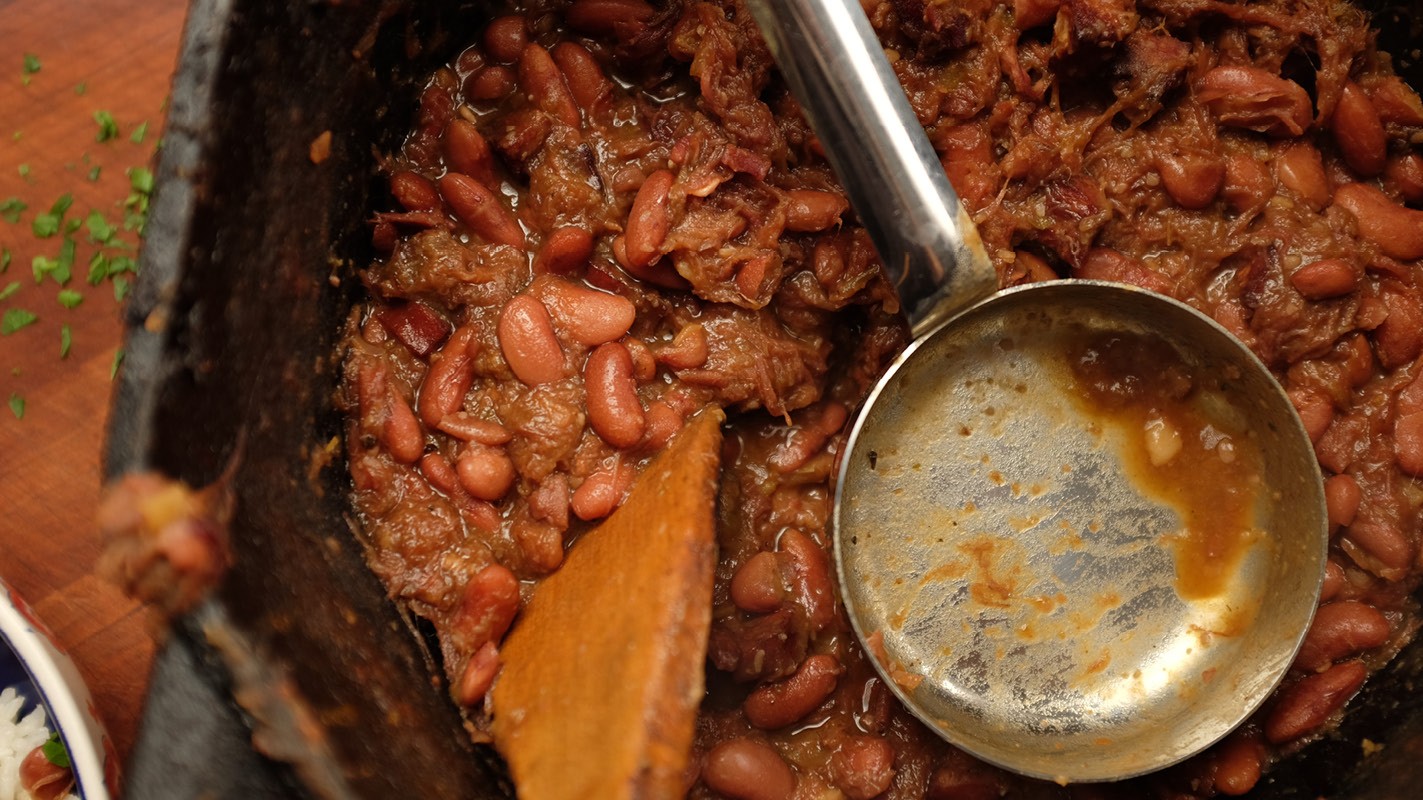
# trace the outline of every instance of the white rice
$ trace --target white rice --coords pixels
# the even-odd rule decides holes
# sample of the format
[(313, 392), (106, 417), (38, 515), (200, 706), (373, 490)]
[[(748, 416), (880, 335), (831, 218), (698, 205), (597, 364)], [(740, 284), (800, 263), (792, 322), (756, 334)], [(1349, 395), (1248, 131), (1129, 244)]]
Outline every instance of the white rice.
[(42, 706), (38, 706), (23, 718), (19, 716), (25, 701), (13, 688), (0, 689), (0, 800), (31, 800), (31, 796), (20, 787), (19, 770), (22, 760), (50, 737), (51, 733), (46, 724), (46, 715)]

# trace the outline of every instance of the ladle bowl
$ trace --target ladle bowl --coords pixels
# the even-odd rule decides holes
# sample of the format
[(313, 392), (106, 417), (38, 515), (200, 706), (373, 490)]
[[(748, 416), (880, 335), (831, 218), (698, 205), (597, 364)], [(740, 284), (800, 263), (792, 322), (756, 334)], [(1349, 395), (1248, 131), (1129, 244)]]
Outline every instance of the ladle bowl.
[[(916, 340), (879, 381), (854, 421), (837, 484), (834, 533), (842, 597), (853, 625), (885, 681), (912, 713), (953, 744), (1006, 769), (1066, 783), (1125, 779), (1178, 763), (1224, 737), (1263, 703), (1288, 670), (1314, 615), (1329, 543), (1321, 474), (1308, 436), (1279, 384), (1251, 351), (1197, 309), (1135, 287), (1092, 281), (1055, 281), (996, 292), (995, 271), (855, 0), (753, 0), (751, 5), (773, 54), (868, 230), (908, 314)], [(1191, 377), (1178, 400), (1193, 426), (1177, 431), (1155, 415), (1084, 402), (1084, 347), (1113, 338), (1143, 343)], [(1242, 496), (1240, 519), (1225, 538), (1202, 546), (1200, 519)], [(1185, 436), (1204, 457), (1162, 481)], [(1121, 376), (1127, 383), (1159, 380), (1142, 374)]]

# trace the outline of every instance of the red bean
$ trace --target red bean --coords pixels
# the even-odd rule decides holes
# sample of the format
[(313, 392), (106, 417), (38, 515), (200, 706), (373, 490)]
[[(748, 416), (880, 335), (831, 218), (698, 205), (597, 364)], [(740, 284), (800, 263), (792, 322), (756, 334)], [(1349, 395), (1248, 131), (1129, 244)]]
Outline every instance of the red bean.
[(671, 219), (669, 192), (675, 180), (674, 174), (666, 169), (656, 171), (645, 180), (634, 199), (624, 234), (624, 246), (628, 266), (636, 269), (649, 266), (659, 254), (662, 245), (670, 229)]
[(549, 314), (572, 339), (586, 346), (595, 346), (615, 341), (626, 334), (636, 318), (636, 308), (631, 301), (621, 296), (591, 289), (555, 278), (542, 284), (542, 295)]
[(513, 463), (502, 449), (469, 442), (463, 449), (456, 463), (456, 469), (462, 487), (473, 497), (491, 502), (502, 499), (512, 486), (516, 477)]
[(670, 343), (657, 349), (656, 360), (674, 370), (695, 369), (704, 366), (710, 355), (709, 343), (705, 327), (699, 323), (690, 323), (679, 330)]
[(1169, 293), (1170, 283), (1165, 276), (1147, 267), (1136, 259), (1111, 248), (1103, 247), (1095, 247), (1090, 250), (1075, 271), (1075, 277), (1083, 279), (1105, 280), (1127, 283), (1161, 293)]
[(1378, 246), (1379, 250), (1389, 257), (1404, 260), (1423, 259), (1423, 211), (1407, 208), (1394, 202), (1375, 187), (1360, 183), (1350, 183), (1339, 187), (1334, 193), (1334, 204), (1352, 213), (1356, 220), (1360, 236)]
[(1301, 646), (1294, 665), (1297, 669), (1314, 672), (1325, 669), (1336, 661), (1384, 645), (1391, 637), (1391, 627), (1384, 615), (1372, 606), (1356, 601), (1340, 601), (1321, 606), (1317, 611), (1313, 622)]
[(637, 382), (642, 383), (651, 381), (657, 375), (657, 362), (650, 347), (640, 339), (632, 336), (625, 336), (619, 341), (628, 351), (632, 360), (634, 377)]
[(518, 15), (507, 15), (495, 19), (489, 23), (484, 34), (484, 48), (495, 61), (505, 64), (513, 64), (519, 59), (528, 43), (528, 35), (526, 23), (523, 17)]
[(467, 647), (474, 650), (487, 642), (498, 642), (508, 630), (520, 605), (519, 581), (509, 569), (497, 563), (486, 566), (472, 577), (466, 587), (464, 597), (455, 622), (456, 632), (462, 636)]
[(491, 243), (522, 247), (525, 242), (524, 232), (509, 210), (503, 206), (498, 197), (483, 184), (468, 176), (458, 173), (448, 173), (439, 179), (439, 189), (454, 215), (477, 235)]
[(1333, 475), (1324, 482), (1324, 491), (1330, 525), (1347, 526), (1353, 522), (1361, 500), (1361, 491), (1356, 480), (1351, 475)]
[(654, 8), (642, 0), (575, 0), (565, 11), (565, 19), (571, 27), (580, 32), (597, 35), (617, 34), (621, 37), (641, 31), (644, 25), (655, 13)]
[(1362, 272), (1351, 262), (1342, 258), (1328, 258), (1309, 263), (1294, 271), (1289, 277), (1290, 284), (1304, 297), (1311, 300), (1329, 299), (1352, 293), (1358, 286)]
[(683, 426), (684, 420), (683, 415), (662, 400), (650, 402), (646, 410), (647, 427), (642, 445), (646, 450), (657, 451), (664, 447)]
[(431, 364), (422, 384), (418, 401), (419, 416), (430, 428), (439, 428), (444, 418), (460, 409), (473, 380), (474, 355), (477, 348), (476, 333), (474, 327), (466, 326), (456, 331), (445, 344), (431, 359)]
[(570, 487), (567, 476), (563, 473), (555, 472), (546, 477), (536, 490), (529, 495), (529, 509), (535, 518), (548, 522), (561, 530), (567, 529), (569, 522)]
[(585, 381), (587, 392), (587, 412), (589, 424), (597, 434), (614, 447), (629, 448), (640, 441), (646, 428), (646, 415), (637, 394), (631, 357), (624, 346), (615, 341), (598, 346), (589, 356), (585, 369)]
[(517, 378), (527, 385), (535, 386), (559, 380), (567, 376), (564, 354), (553, 329), (551, 319), (545, 307), (535, 298), (527, 294), (521, 294), (509, 301), (501, 312), (497, 328), (497, 336), (502, 354)]
[(1423, 351), (1423, 310), (1414, 294), (1400, 290), (1385, 289), (1379, 295), (1388, 312), (1387, 317), (1374, 329), (1374, 341), (1380, 363), (1389, 370), (1411, 364)]
[(848, 410), (844, 405), (834, 401), (828, 401), (811, 408), (803, 425), (792, 428), (784, 444), (776, 448), (766, 461), (773, 469), (783, 474), (793, 472), (801, 467), (823, 448), (828, 440), (842, 429), (848, 418)]
[(1394, 446), (1395, 460), (1402, 471), (1415, 477), (1423, 477), (1423, 413), (1416, 412), (1397, 417), (1394, 421)]
[(1416, 203), (1423, 202), (1423, 156), (1416, 153), (1408, 153), (1390, 159), (1385, 171), (1386, 179), (1402, 196), (1407, 202)]
[(1325, 573), (1320, 598), (1321, 603), (1330, 601), (1337, 597), (1344, 587), (1347, 579), (1344, 569), (1332, 555), (1326, 562)]
[(824, 550), (809, 537), (795, 529), (789, 529), (782, 534), (780, 541), (780, 551), (785, 564), (793, 596), (804, 610), (812, 633), (821, 631), (835, 620), (835, 596), (828, 558)]
[(1331, 195), (1328, 182), (1319, 151), (1313, 146), (1304, 142), (1294, 142), (1282, 149), (1273, 161), (1274, 171), (1279, 183), (1298, 195), (1310, 209), (1317, 211), (1329, 203)]
[(522, 557), (525, 568), (539, 574), (548, 574), (557, 570), (562, 563), (564, 556), (562, 533), (560, 529), (551, 524), (530, 519), (518, 519), (511, 526), (510, 533)]
[(586, 115), (601, 114), (613, 93), (614, 86), (591, 53), (581, 45), (574, 42), (565, 41), (555, 45), (551, 52), (551, 56), (563, 75), (573, 98)]
[(574, 226), (566, 226), (554, 230), (545, 240), (534, 257), (532, 267), (534, 274), (574, 275), (582, 271), (593, 254), (594, 242), (592, 234), (581, 228)]
[(1392, 581), (1401, 580), (1412, 565), (1415, 553), (1412, 543), (1396, 525), (1386, 522), (1366, 520), (1357, 520), (1344, 531), (1344, 549), (1360, 566), (1385, 579)]
[(895, 751), (888, 741), (878, 736), (859, 735), (851, 737), (844, 742), (831, 759), (831, 773), (836, 787), (840, 789), (848, 800), (870, 800), (888, 791), (893, 781), (895, 773)]
[(1282, 137), (1299, 137), (1311, 125), (1313, 113), (1312, 105), (1307, 92), (1298, 84), (1255, 66), (1217, 66), (1205, 74), (1197, 86), (1196, 96), (1222, 124)]
[(792, 190), (787, 193), (786, 230), (794, 232), (819, 232), (840, 224), (841, 217), (849, 208), (849, 202), (838, 193), (818, 190)]
[(1382, 172), (1387, 162), (1387, 137), (1378, 113), (1363, 90), (1354, 82), (1346, 82), (1335, 108), (1330, 123), (1334, 137), (1346, 162), (1357, 173), (1366, 177), (1372, 177)]
[(1287, 393), (1299, 416), (1304, 427), (1312, 442), (1318, 443), (1334, 419), (1335, 413), (1334, 407), (1330, 399), (1317, 391), (1306, 389), (1291, 389)]
[(388, 415), (382, 428), (380, 439), (394, 458), (401, 463), (413, 464), (424, 454), (424, 435), (418, 420), (402, 395), (393, 386), (388, 388), (389, 394)]
[(708, 752), (702, 767), (701, 778), (712, 790), (735, 800), (786, 800), (792, 797), (797, 783), (795, 773), (774, 748), (762, 741), (746, 738), (737, 738), (720, 743)]
[(498, 423), (478, 418), (465, 411), (458, 411), (445, 415), (439, 424), (439, 430), (459, 440), (495, 447), (507, 444), (512, 438), (512, 433), (506, 428)]
[(468, 661), (456, 689), (456, 701), (462, 705), (468, 707), (481, 703), (491, 687), (499, 671), (500, 663), (498, 649), (494, 642), (490, 641), (483, 644)]
[(1156, 165), (1166, 191), (1179, 206), (1188, 209), (1201, 209), (1210, 205), (1221, 190), (1225, 176), (1225, 165), (1222, 159), (1213, 153), (1193, 152), (1183, 152), (1157, 155)]
[(1230, 155), (1225, 161), (1225, 176), (1222, 194), (1231, 207), (1238, 212), (1250, 211), (1261, 208), (1275, 194), (1275, 182), (1264, 165), (1249, 152), (1237, 152)]
[(441, 200), (433, 182), (419, 174), (408, 170), (402, 170), (392, 174), (390, 179), (391, 193), (400, 204), (410, 211), (438, 211), (441, 207)]
[(518, 62), (518, 76), (520, 85), (535, 107), (569, 127), (578, 128), (581, 121), (578, 108), (563, 76), (547, 50), (535, 43), (529, 43), (523, 50)]
[(474, 124), (462, 118), (454, 118), (447, 126), (441, 139), (442, 149), (446, 164), (451, 172), (460, 173), (469, 176), (486, 187), (498, 183), (494, 170), (493, 155), (487, 142)]
[(497, 65), (491, 65), (471, 74), (466, 79), (464, 85), (464, 94), (469, 100), (477, 102), (486, 102), (501, 99), (513, 91), (517, 83), (516, 73), (508, 67)]
[(1213, 755), (1214, 765), (1214, 786), (1220, 793), (1230, 796), (1238, 796), (1249, 792), (1259, 780), (1265, 755), (1263, 744), (1254, 736), (1237, 733), (1229, 737), (1216, 748)]
[(1423, 103), (1418, 94), (1399, 77), (1392, 75), (1385, 78), (1374, 80), (1369, 87), (1369, 98), (1384, 122), (1412, 126), (1423, 126)]
[(632, 471), (619, 462), (612, 467), (600, 469), (588, 475), (573, 493), (570, 500), (570, 507), (574, 514), (583, 520), (590, 521), (608, 516), (619, 506), (633, 478)]
[(833, 656), (821, 654), (807, 657), (794, 674), (779, 681), (761, 686), (749, 694), (743, 705), (743, 711), (752, 726), (765, 730), (782, 728), (799, 721), (822, 704), (833, 693), (842, 669), (838, 661)]
[(1015, 252), (1014, 263), (1021, 268), (1026, 275), (1029, 282), (1038, 282), (1057, 279), (1059, 277), (1047, 261), (1035, 254), (1025, 250), (1019, 250)]
[(733, 575), (730, 584), (730, 598), (737, 607), (752, 613), (768, 613), (779, 608), (787, 596), (787, 589), (779, 558), (774, 552), (764, 551), (754, 555), (742, 564)]
[(1310, 675), (1277, 693), (1274, 706), (1266, 718), (1264, 728), (1267, 739), (1276, 745), (1291, 741), (1318, 730), (1353, 695), (1367, 676), (1367, 668), (1360, 661), (1348, 661), (1334, 666), (1323, 672)]

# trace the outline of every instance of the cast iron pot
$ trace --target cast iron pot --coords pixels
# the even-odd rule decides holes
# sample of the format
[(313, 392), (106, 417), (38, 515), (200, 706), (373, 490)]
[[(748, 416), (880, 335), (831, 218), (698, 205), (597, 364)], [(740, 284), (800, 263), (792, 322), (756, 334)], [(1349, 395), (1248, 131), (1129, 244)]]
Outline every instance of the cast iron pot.
[[(106, 476), (151, 469), (196, 486), (209, 485), (233, 460), (237, 511), (231, 526), (234, 566), (214, 596), (181, 621), (158, 659), (137, 746), (128, 768), (126, 796), (137, 798), (494, 798), (514, 796), (496, 756), (472, 743), (444, 690), (420, 626), (396, 609), (367, 567), (349, 525), (344, 464), (339, 453), (323, 467), (317, 455), (342, 429), (331, 401), (339, 373), (332, 354), (343, 322), (360, 292), (354, 269), (370, 260), (368, 209), (390, 204), (374, 155), (392, 151), (412, 122), (419, 81), (478, 32), (489, 14), (476, 2), (194, 0), (189, 15), (142, 259), (142, 275), (126, 311), (125, 361), (113, 401), (105, 458)], [(1423, 651), (1417, 642), (1365, 686), (1338, 730), (1277, 766), (1250, 796), (1269, 799), (1336, 797), (1377, 800), (1415, 796), (1423, 775)], [(1419, 39), (1414, 2), (1379, 10), (1387, 50), (1407, 53)], [(330, 156), (314, 161), (310, 144), (329, 130)], [(1423, 71), (1407, 61), (1399, 68), (1417, 86)], [(1364, 738), (1385, 747), (1366, 759)]]

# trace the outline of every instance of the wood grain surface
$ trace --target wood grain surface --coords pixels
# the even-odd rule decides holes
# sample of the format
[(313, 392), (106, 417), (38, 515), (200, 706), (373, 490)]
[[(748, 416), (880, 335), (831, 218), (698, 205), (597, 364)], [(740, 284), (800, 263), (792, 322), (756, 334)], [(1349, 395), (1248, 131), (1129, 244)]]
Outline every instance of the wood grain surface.
[[(131, 192), (129, 168), (150, 167), (158, 143), (186, 8), (181, 0), (0, 0), (0, 204), (14, 197), (27, 206), (14, 222), (0, 216), (0, 245), (11, 257), (0, 276), (0, 294), (14, 282), (14, 294), (0, 301), (0, 314), (19, 308), (37, 315), (36, 322), (0, 338), (0, 577), (29, 602), (75, 660), (121, 757), (126, 759), (135, 736), (153, 654), (155, 625), (149, 615), (93, 573), (100, 544), (93, 520), (100, 487), (99, 463), (114, 361), (120, 345), (119, 305), (111, 277), (92, 287), (87, 280), (93, 254), (136, 257), (136, 251), (93, 243), (84, 224), (69, 235), (75, 241), (73, 278), (63, 287), (50, 275), (37, 284), (32, 271), (34, 258), (59, 259), (64, 232), (43, 239), (36, 235), (33, 222), (66, 193), (73, 198), (65, 219), (84, 222), (93, 210), (120, 228), (127, 213), (123, 203)], [(107, 110), (117, 125), (118, 135), (101, 142), (96, 113)], [(62, 287), (79, 293), (83, 301), (68, 309), (57, 300)], [(72, 343), (67, 358), (61, 358), (62, 327), (70, 329)], [(114, 241), (136, 244), (135, 232), (119, 232)], [(38, 60), (38, 71), (27, 71), (25, 53)], [(23, 417), (15, 416), (16, 397), (23, 400)]]

